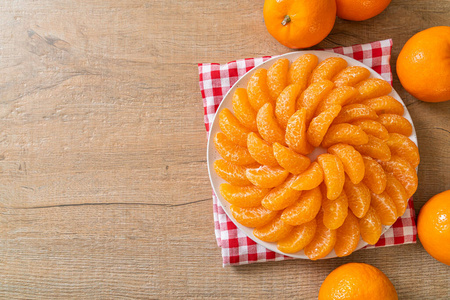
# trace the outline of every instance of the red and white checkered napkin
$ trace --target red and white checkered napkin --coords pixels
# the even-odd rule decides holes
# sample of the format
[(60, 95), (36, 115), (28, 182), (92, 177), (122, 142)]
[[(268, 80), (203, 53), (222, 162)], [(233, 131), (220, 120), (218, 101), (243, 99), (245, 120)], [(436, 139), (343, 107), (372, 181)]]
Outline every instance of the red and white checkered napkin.
[[(222, 248), (223, 265), (239, 265), (257, 262), (285, 260), (292, 258), (274, 252), (256, 243), (239, 230), (228, 217), (213, 192), (213, 209), (215, 228), (215, 233), (218, 245)], [(258, 58), (252, 58), (233, 61), (226, 64), (207, 63), (199, 64), (199, 82), (203, 100), (205, 125), (208, 132), (217, 109), (224, 96), (236, 81), (247, 72), (256, 66), (271, 58), (271, 55)], [(392, 39), (370, 43), (324, 50), (345, 55), (355, 59), (370, 67), (380, 74), (386, 80), (392, 84), (392, 75), (389, 63), (392, 45)], [(380, 239), (376, 245), (368, 245), (363, 249), (397, 245), (411, 243), (415, 243), (417, 231), (414, 216), (413, 202), (411, 197), (405, 213)]]

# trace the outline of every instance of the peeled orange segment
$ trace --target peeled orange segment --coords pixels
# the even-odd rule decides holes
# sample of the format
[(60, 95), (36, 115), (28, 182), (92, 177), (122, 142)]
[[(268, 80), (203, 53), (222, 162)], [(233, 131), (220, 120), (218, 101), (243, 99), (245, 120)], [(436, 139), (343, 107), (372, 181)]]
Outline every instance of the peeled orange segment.
[(308, 142), (306, 138), (306, 108), (301, 108), (293, 115), (291, 117), (288, 122), (286, 129), (286, 134), (285, 136), (287, 145), (293, 150), (298, 153), (305, 155), (311, 153), (314, 149)]
[(345, 178), (344, 168), (343, 164), (340, 159), (336, 156), (332, 154), (322, 154), (317, 157), (318, 164), (319, 163), (323, 170), (324, 176), (324, 181), (326, 186), (327, 198), (331, 200), (337, 199), (342, 192), (344, 184)]
[(390, 161), (385, 162), (383, 161), (380, 162), (381, 165), (387, 173), (390, 173), (396, 177), (401, 183), (404, 187), (407, 193), (407, 197), (408, 199), (414, 194), (417, 189), (418, 185), (418, 178), (414, 167), (407, 161), (399, 156), (393, 155)]
[(343, 165), (345, 173), (349, 176), (350, 180), (355, 184), (359, 183), (364, 177), (365, 171), (365, 167), (363, 159), (361, 155), (355, 148), (350, 145), (346, 144), (336, 144), (329, 148), (328, 147), (328, 152), (338, 157), (341, 161)]
[(370, 207), (367, 213), (364, 217), (360, 218), (359, 223), (361, 236), (363, 240), (369, 244), (373, 245), (377, 243), (381, 235), (382, 231), (382, 227), (381, 220), (378, 214), (373, 207)]
[(407, 137), (401, 134), (395, 133), (391, 133), (386, 141), (386, 143), (390, 149), (392, 154), (401, 157), (409, 162), (414, 168), (418, 166), (420, 162), (420, 158), (419, 151), (417, 145), (413, 142)]
[(402, 116), (404, 112), (404, 109), (401, 103), (394, 98), (390, 96), (380, 96), (382, 97), (373, 98), (362, 101), (361, 103), (368, 106), (372, 109), (378, 114), (396, 114)]
[(214, 142), (216, 149), (221, 156), (226, 160), (232, 163), (239, 165), (247, 165), (252, 164), (256, 162), (252, 157), (246, 148), (235, 144), (230, 140), (226, 136), (226, 135), (219, 131), (214, 138)]
[(344, 186), (344, 190), (347, 196), (348, 202), (349, 207), (355, 215), (356, 217), (361, 218), (366, 214), (370, 206), (371, 196), (369, 188), (362, 182), (357, 184), (353, 184), (350, 179), (346, 175)]
[(272, 146), (273, 150), (273, 154), (275, 158), (279, 165), (288, 171), (293, 174), (299, 174), (305, 171), (311, 163), (309, 157), (299, 154), (292, 150), (278, 143), (274, 143)]
[(350, 123), (359, 120), (363, 119), (367, 119), (376, 120), (378, 116), (377, 115), (374, 110), (367, 106), (359, 103), (351, 104), (343, 106), (338, 116), (334, 120), (334, 124), (345, 123)]
[(397, 209), (397, 217), (401, 216), (405, 213), (409, 199), (405, 189), (401, 183), (392, 175), (388, 173), (386, 175), (387, 178), (387, 182), (385, 192), (390, 196), (394, 203)]
[(265, 195), (269, 193), (270, 189), (264, 189), (253, 186), (236, 186), (229, 184), (225, 183), (220, 185), (220, 192), (224, 199), (230, 203), (239, 207), (253, 207), (260, 206), (261, 202)]
[(290, 175), (285, 182), (278, 186), (274, 188), (267, 194), (265, 196), (262, 200), (262, 206), (270, 210), (281, 210), (295, 203), (299, 198), (302, 193), (301, 191), (294, 190), (290, 188), (293, 181), (293, 177), (294, 176)]
[(334, 82), (336, 87), (347, 86), (354, 86), (360, 82), (367, 79), (370, 75), (370, 71), (367, 69), (363, 67), (359, 66), (349, 66), (337, 74), (332, 80)]
[(338, 57), (331, 57), (324, 60), (320, 63), (317, 66), (313, 71), (310, 78), (310, 83), (313, 83), (324, 80), (330, 80), (338, 73), (347, 67), (348, 64), (347, 61), (342, 58)]
[(287, 236), (279, 240), (277, 244), (277, 248), (282, 252), (287, 253), (295, 253), (303, 249), (307, 245), (311, 242), (315, 234), (317, 225), (315, 219), (308, 222), (294, 227)]
[(275, 104), (275, 100), (271, 98), (269, 89), (267, 83), (267, 69), (257, 69), (250, 78), (247, 87), (248, 99), (250, 104), (255, 111), (259, 111), (262, 106), (267, 103)]
[(306, 135), (308, 141), (312, 146), (317, 147), (321, 144), (325, 135), (334, 119), (338, 114), (342, 107), (338, 105), (332, 105), (326, 110), (320, 114), (316, 117), (312, 119), (308, 128)]
[(304, 248), (304, 252), (307, 257), (312, 260), (316, 260), (324, 257), (330, 253), (333, 249), (335, 245), (336, 241), (336, 230), (332, 230), (326, 227), (323, 222), (323, 213), (318, 213), (320, 214), (316, 217), (317, 225), (316, 232), (312, 241)]
[(247, 179), (246, 174), (246, 167), (235, 165), (231, 163), (224, 160), (216, 160), (213, 165), (215, 171), (218, 175), (220, 177), (226, 181), (233, 185), (240, 186), (246, 186), (251, 185), (251, 182)]
[(384, 192), (380, 194), (376, 194), (372, 192), (371, 195), (371, 205), (375, 210), (380, 218), (381, 224), (389, 226), (395, 223), (397, 219), (397, 210), (395, 204), (388, 194)]
[(309, 166), (305, 171), (296, 176), (291, 186), (292, 189), (299, 190), (310, 190), (315, 188), (319, 186), (323, 182), (324, 174), (321, 166), (316, 162), (312, 162)]
[(257, 124), (258, 130), (262, 138), (268, 142), (271, 143), (277, 142), (284, 145), (285, 143), (285, 137), (284, 139), (285, 134), (283, 129), (279, 125), (276, 120), (274, 113), (273, 107), (270, 103), (266, 103), (257, 113)]
[(344, 143), (352, 145), (362, 145), (368, 143), (369, 139), (367, 134), (363, 130), (357, 126), (346, 123), (331, 125), (328, 130), (322, 142), (322, 146), (325, 148), (328, 148), (333, 145), (339, 143)]
[(288, 72), (288, 84), (292, 84), (295, 83), (299, 85), (302, 91), (307, 87), (308, 81), (312, 71), (317, 66), (318, 62), (318, 57), (313, 54), (304, 54), (295, 60), (291, 65)]
[(263, 241), (270, 242), (275, 242), (286, 237), (291, 232), (294, 227), (286, 223), (281, 220), (281, 212), (275, 218), (265, 225), (255, 228), (253, 231), (254, 236), (258, 238)]
[(364, 155), (363, 159), (365, 167), (365, 174), (362, 182), (375, 194), (382, 194), (386, 187), (387, 178), (386, 180), (386, 174), (380, 164), (371, 158)]
[(300, 93), (300, 86), (296, 84), (291, 84), (284, 89), (279, 96), (276, 101), (275, 111), (275, 115), (277, 119), (280, 126), (285, 129), (287, 125), (289, 119), (296, 111), (296, 107), (297, 99)]
[(336, 241), (334, 249), (337, 256), (340, 257), (348, 256), (349, 255), (356, 250), (358, 244), (360, 239), (360, 235), (359, 222), (358, 218), (348, 209), (348, 214), (343, 224), (337, 229), (336, 234)]
[(289, 60), (284, 58), (278, 60), (267, 70), (267, 83), (269, 90), (270, 95), (272, 99), (277, 99), (283, 90), (287, 85), (287, 75), (289, 68)]
[(306, 123), (308, 124), (313, 117), (316, 109), (319, 104), (329, 93), (333, 89), (334, 85), (331, 81), (327, 80), (317, 82), (313, 83), (306, 88), (300, 96), (297, 102), (297, 109), (304, 108), (306, 109)]
[(405, 118), (401, 116), (394, 114), (380, 114), (377, 120), (379, 122), (387, 129), (389, 133), (398, 133), (406, 136), (410, 136), (412, 133), (412, 126), (410, 122)]
[(376, 78), (369, 78), (359, 83), (355, 86), (359, 92), (358, 101), (359, 102), (369, 99), (383, 96), (389, 94), (392, 90), (391, 85), (386, 81), (382, 79)]
[(261, 138), (256, 134), (256, 133), (252, 132), (247, 135), (247, 148), (251, 156), (259, 163), (263, 165), (274, 166), (278, 166), (277, 160), (275, 158), (273, 154), (273, 150), (271, 144), (265, 141)]
[(283, 212), (281, 217), (283, 221), (289, 224), (294, 225), (298, 225), (309, 222), (314, 219), (320, 210), (322, 201), (322, 195), (319, 186), (309, 191), (304, 191), (298, 200), (292, 205), (286, 208)]
[(391, 156), (391, 152), (389, 148), (386, 143), (382, 140), (378, 138), (371, 135), (368, 135), (368, 143), (361, 145), (356, 145), (355, 148), (358, 151), (363, 155), (365, 155), (379, 160), (386, 161), (390, 160)]
[(358, 92), (355, 88), (347, 86), (343, 86), (334, 89), (325, 97), (323, 101), (320, 102), (315, 112), (316, 116), (328, 109), (334, 105), (338, 105), (343, 106), (348, 104), (352, 102), (358, 94)]
[(258, 227), (263, 226), (268, 223), (277, 216), (278, 212), (269, 210), (261, 206), (256, 207), (244, 208), (239, 207), (231, 204), (230, 209), (232, 215), (238, 223), (247, 227)]
[(289, 172), (279, 167), (260, 166), (259, 168), (252, 168), (254, 169), (248, 168), (246, 171), (246, 175), (250, 182), (259, 187), (264, 188), (272, 188), (277, 186), (284, 182), (288, 176)]
[(358, 120), (350, 123), (359, 127), (367, 134), (373, 135), (374, 136), (380, 139), (385, 140), (389, 138), (389, 134), (387, 130), (382, 124), (377, 121), (373, 120)]
[(233, 95), (232, 102), (233, 110), (237, 119), (239, 120), (241, 124), (252, 131), (257, 131), (256, 118), (256, 111), (253, 109), (248, 100), (247, 90), (243, 88), (238, 88)]
[(340, 194), (338, 198), (334, 200), (331, 200), (326, 197), (326, 190), (323, 185), (321, 185), (322, 195), (323, 195), (322, 200), (323, 222), (326, 227), (330, 229), (336, 229), (340, 227), (346, 219), (348, 212), (348, 200), (344, 191)]
[(238, 145), (243, 147), (247, 147), (247, 136), (251, 131), (241, 124), (231, 111), (224, 107), (219, 114), (219, 126), (222, 132), (234, 143)]

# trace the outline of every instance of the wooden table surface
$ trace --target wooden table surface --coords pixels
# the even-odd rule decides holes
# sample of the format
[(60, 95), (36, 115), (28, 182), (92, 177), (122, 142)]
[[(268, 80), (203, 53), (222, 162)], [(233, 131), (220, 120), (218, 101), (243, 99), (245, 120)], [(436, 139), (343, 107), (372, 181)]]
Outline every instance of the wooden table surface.
[[(222, 268), (220, 251), (214, 238), (211, 192), (206, 163), (206, 138), (198, 79), (197, 62), (224, 62), (240, 58), (281, 54), (291, 51), (274, 40), (265, 29), (262, 13), (263, 0), (232, 1), (220, 0), (114, 0), (42, 1), (5, 0), (0, 4), (0, 299), (12, 299), (199, 298), (285, 298), (316, 299), (321, 282), (331, 270), (347, 262), (365, 262), (380, 268), (393, 282), (401, 299), (450, 299), (450, 268), (430, 257), (419, 243), (357, 252), (349, 257), (316, 262), (296, 260)], [(450, 0), (393, 0), (387, 10), (375, 18), (362, 22), (337, 21), (331, 34), (315, 48), (343, 46), (392, 38), (394, 43), (391, 63), (393, 67), (403, 44), (416, 32), (436, 25), (450, 25)], [(394, 87), (406, 103), (415, 125), (420, 147), (419, 188), (415, 195), (416, 213), (432, 195), (450, 188), (450, 103), (430, 104), (419, 101), (405, 91), (394, 73)]]

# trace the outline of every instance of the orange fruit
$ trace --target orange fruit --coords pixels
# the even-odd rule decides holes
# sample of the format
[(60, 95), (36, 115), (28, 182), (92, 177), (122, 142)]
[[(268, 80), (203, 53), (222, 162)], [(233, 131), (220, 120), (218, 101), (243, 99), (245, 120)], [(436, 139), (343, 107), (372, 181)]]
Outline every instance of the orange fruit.
[(385, 191), (387, 180), (386, 174), (380, 164), (370, 157), (366, 156), (363, 156), (363, 160), (365, 168), (365, 172), (364, 177), (362, 181), (372, 192), (376, 194), (380, 194)]
[(406, 191), (402, 184), (392, 175), (388, 173), (386, 173), (386, 186), (385, 190), (386, 192), (391, 198), (394, 202), (397, 209), (397, 213), (398, 217), (403, 215), (405, 213), (409, 199)]
[(342, 58), (338, 57), (330, 57), (321, 62), (313, 71), (310, 78), (310, 83), (313, 83), (325, 80), (331, 80), (334, 76), (345, 68), (346, 68), (348, 64), (347, 61)]
[(359, 220), (352, 212), (351, 210), (348, 210), (348, 214), (343, 223), (336, 231), (336, 243), (334, 248), (335, 252), (338, 257), (348, 256), (354, 251), (355, 251), (359, 242), (360, 238)]
[(363, 263), (348, 263), (337, 268), (328, 275), (322, 284), (320, 288), (318, 300), (339, 300), (343, 299), (362, 300), (398, 300), (398, 297), (395, 288), (386, 275), (376, 267)]
[(399, 156), (393, 155), (389, 161), (381, 161), (379, 162), (386, 172), (394, 175), (397, 180), (401, 182), (405, 189), (409, 198), (414, 194), (417, 189), (418, 185), (418, 179), (417, 174), (414, 167), (407, 161)]
[(285, 182), (274, 188), (267, 194), (264, 197), (261, 204), (266, 208), (272, 210), (281, 210), (295, 203), (299, 198), (302, 193), (301, 191), (294, 190), (290, 188), (294, 178), (291, 174)]
[(213, 167), (218, 176), (233, 185), (240, 186), (246, 186), (251, 185), (251, 182), (247, 179), (246, 174), (246, 167), (241, 166), (233, 164), (223, 159), (218, 160), (214, 161)]
[(339, 143), (344, 143), (354, 145), (360, 145), (367, 144), (369, 140), (368, 136), (362, 129), (357, 126), (346, 123), (339, 124), (335, 124), (330, 126), (322, 142), (322, 146), (325, 148), (328, 148), (333, 145)]
[(420, 157), (418, 148), (416, 144), (407, 137), (403, 135), (396, 133), (391, 133), (386, 141), (386, 143), (390, 149), (391, 153), (401, 157), (408, 161), (414, 168), (418, 166), (420, 162)]
[(323, 213), (319, 212), (316, 218), (317, 224), (316, 231), (314, 237), (310, 243), (304, 248), (304, 252), (307, 257), (312, 260), (316, 260), (324, 257), (330, 253), (333, 249), (335, 245), (336, 241), (336, 230), (330, 229), (324, 225), (323, 220)]
[(222, 132), (234, 143), (238, 145), (243, 147), (247, 147), (247, 136), (251, 131), (241, 124), (238, 120), (228, 108), (223, 108), (219, 114), (219, 126)]
[(415, 97), (420, 100), (428, 102), (441, 102), (450, 100), (450, 54), (449, 50), (450, 44), (450, 26), (438, 26), (426, 29), (416, 34), (408, 40), (399, 54), (396, 65), (397, 73), (401, 83), (406, 90)]
[(321, 207), (322, 199), (322, 194), (319, 187), (313, 189), (308, 191), (304, 191), (298, 200), (292, 205), (286, 208), (283, 212), (281, 217), (283, 221), (289, 224), (294, 225), (298, 225), (309, 222), (314, 219), (319, 212)]
[(255, 111), (258, 111), (264, 104), (268, 103), (275, 104), (275, 99), (271, 98), (269, 89), (267, 83), (267, 69), (257, 69), (252, 75), (249, 80), (247, 86), (248, 99), (250, 104)]
[(366, 105), (358, 103), (350, 104), (343, 107), (342, 108), (338, 116), (334, 120), (333, 124), (346, 123), (350, 123), (359, 120), (363, 119), (367, 119), (376, 120), (378, 116), (375, 111)]
[(232, 100), (233, 111), (234, 111), (236, 117), (240, 122), (244, 126), (252, 131), (257, 131), (256, 118), (256, 111), (253, 109), (248, 100), (247, 90), (243, 88), (238, 88), (233, 95)]
[(288, 59), (283, 58), (277, 60), (267, 71), (267, 83), (269, 90), (270, 95), (272, 99), (277, 99), (283, 90), (287, 85), (287, 75), (290, 63)]
[(373, 245), (377, 243), (381, 235), (382, 231), (382, 225), (380, 217), (374, 208), (370, 206), (366, 214), (359, 220), (360, 230), (361, 236), (363, 240), (369, 244)]
[(394, 114), (380, 114), (378, 117), (377, 121), (383, 125), (387, 130), (390, 133), (398, 133), (402, 134), (406, 136), (410, 136), (412, 133), (413, 128), (412, 127), (411, 123), (405, 118), (401, 116)]
[(374, 136), (380, 139), (385, 140), (389, 138), (389, 134), (387, 130), (382, 124), (377, 121), (371, 120), (359, 120), (351, 123), (352, 124), (360, 127), (365, 133), (369, 135), (369, 134)]
[(368, 106), (376, 112), (376, 114), (394, 114), (403, 115), (404, 111), (404, 109), (401, 103), (394, 98), (390, 96), (383, 96), (381, 97), (373, 98), (362, 101), (361, 103)]
[(316, 223), (316, 219), (313, 219), (310, 221), (294, 227), (290, 233), (285, 237), (279, 240), (277, 244), (277, 249), (285, 253), (295, 253), (303, 249), (307, 245), (311, 242), (314, 237), (316, 230), (317, 225)]
[(337, 156), (341, 161), (343, 165), (345, 173), (349, 176), (350, 180), (355, 184), (358, 184), (364, 178), (365, 170), (365, 165), (362, 157), (360, 153), (353, 147), (347, 144), (336, 144), (329, 148), (328, 147), (328, 152)]
[(301, 91), (300, 85), (295, 84), (289, 85), (281, 92), (276, 101), (275, 110), (275, 115), (280, 126), (284, 129), (286, 128), (289, 119), (296, 111), (297, 99)]
[(257, 227), (253, 231), (254, 236), (264, 241), (269, 242), (275, 242), (287, 236), (292, 230), (293, 226), (286, 223), (281, 220), (281, 212), (277, 216), (268, 223), (262, 226)]
[(265, 195), (269, 193), (270, 189), (264, 189), (253, 186), (236, 186), (229, 184), (225, 183), (220, 185), (220, 193), (229, 203), (239, 207), (253, 207), (260, 206), (261, 202)]
[(271, 144), (265, 141), (261, 138), (256, 133), (252, 132), (247, 135), (247, 148), (251, 156), (259, 163), (263, 165), (274, 166), (278, 166), (277, 160), (275, 158), (273, 154), (273, 150)]
[(293, 115), (291, 117), (288, 122), (286, 129), (286, 135), (285, 133), (286, 142), (292, 150), (298, 153), (305, 155), (311, 153), (314, 149), (309, 143), (306, 138), (306, 108), (301, 108)]
[(302, 0), (265, 0), (263, 11), (265, 24), (268, 31), (276, 40), (285, 46), (291, 48), (306, 48), (317, 44), (323, 40), (330, 32), (333, 28), (336, 16), (336, 4), (334, 0), (318, 0), (314, 1)]
[(344, 168), (342, 161), (335, 155), (326, 153), (327, 154), (322, 154), (317, 157), (317, 161), (323, 169), (324, 177), (324, 182), (326, 186), (327, 198), (331, 200), (337, 199), (342, 192), (344, 184), (345, 179), (345, 175)]
[(342, 19), (354, 21), (361, 21), (369, 19), (379, 14), (387, 8), (391, 1), (392, 0), (336, 0), (337, 12), (337, 16)]
[(355, 184), (352, 183), (348, 176), (345, 176), (344, 188), (348, 201), (348, 205), (357, 218), (361, 218), (365, 216), (369, 208), (371, 200), (371, 196), (369, 188), (362, 182)]
[(419, 239), (427, 252), (434, 258), (443, 263), (450, 266), (450, 190), (447, 190), (436, 195), (427, 201), (420, 211), (418, 218), (418, 224), (417, 226)]
[(291, 188), (298, 190), (310, 190), (315, 188), (321, 184), (323, 180), (324, 176), (323, 170), (321, 166), (315, 161), (310, 164), (308, 168), (303, 172), (296, 176), (291, 186)]
[(308, 141), (312, 146), (317, 147), (321, 144), (325, 135), (333, 121), (339, 113), (341, 109), (341, 105), (331, 105), (330, 107), (311, 120), (307, 130), (306, 135)]
[(348, 212), (348, 200), (344, 191), (343, 190), (337, 199), (333, 200), (328, 199), (326, 195), (326, 188), (322, 183), (321, 187), (322, 195), (322, 204), (323, 218), (323, 222), (326, 227), (330, 229), (337, 229), (342, 226), (347, 216)]
[(244, 147), (234, 144), (226, 135), (219, 131), (216, 135), (213, 140), (217, 151), (224, 159), (232, 163), (239, 165), (247, 165), (252, 164), (256, 162), (252, 157), (246, 147)]
[(318, 62), (318, 57), (313, 54), (304, 54), (299, 57), (292, 63), (288, 72), (288, 84), (296, 84), (300, 86), (300, 90), (302, 91), (306, 88), (313, 69), (317, 66)]
[(367, 68), (359, 66), (349, 66), (337, 74), (332, 80), (335, 84), (336, 87), (349, 86), (353, 87), (354, 86), (362, 81), (367, 79), (370, 75), (370, 71)]
[(371, 195), (371, 205), (375, 210), (379, 216), (382, 224), (389, 226), (393, 224), (397, 219), (398, 215), (396, 207), (394, 202), (386, 192), (380, 194), (376, 194), (372, 192)]
[(262, 106), (259, 110), (257, 114), (257, 120), (256, 118), (258, 130), (262, 138), (268, 142), (271, 143), (277, 142), (284, 145), (285, 143), (285, 133), (283, 129), (279, 125), (275, 118), (274, 111), (272, 104), (268, 103)]
[(319, 104), (329, 92), (333, 89), (334, 85), (331, 81), (327, 80), (323, 80), (310, 84), (306, 90), (301, 94), (297, 102), (297, 109), (304, 108), (306, 109), (306, 122), (308, 125), (314, 114), (316, 109)]
[(354, 87), (359, 91), (358, 102), (368, 99), (379, 97), (389, 94), (392, 90), (391, 85), (386, 81), (382, 79), (376, 78), (369, 78), (359, 83)]
[(273, 150), (273, 154), (280, 166), (281, 166), (288, 171), (293, 174), (299, 174), (303, 172), (307, 169), (310, 164), (310, 159), (306, 156), (299, 154), (292, 150), (278, 143), (274, 143), (272, 146)]
[(256, 207), (244, 208), (239, 207), (231, 204), (230, 209), (232, 215), (236, 220), (239, 223), (247, 227), (258, 227), (263, 226), (268, 223), (277, 216), (278, 212), (269, 210), (261, 206)]
[(348, 86), (341, 86), (343, 87), (338, 87), (334, 89), (325, 97), (323, 101), (320, 102), (316, 110), (315, 114), (316, 116), (328, 109), (334, 105), (338, 105), (343, 106), (352, 102), (358, 94), (358, 92), (355, 88)]
[(384, 161), (388, 161), (391, 157), (391, 153), (389, 148), (386, 143), (382, 140), (376, 137), (369, 134), (368, 135), (368, 143), (361, 145), (355, 145), (355, 149), (361, 153), (363, 155), (364, 155), (380, 160)]
[(261, 166), (257, 168), (248, 168), (246, 171), (246, 175), (250, 182), (259, 187), (264, 188), (272, 188), (277, 186), (284, 182), (288, 176), (289, 172), (279, 167)]

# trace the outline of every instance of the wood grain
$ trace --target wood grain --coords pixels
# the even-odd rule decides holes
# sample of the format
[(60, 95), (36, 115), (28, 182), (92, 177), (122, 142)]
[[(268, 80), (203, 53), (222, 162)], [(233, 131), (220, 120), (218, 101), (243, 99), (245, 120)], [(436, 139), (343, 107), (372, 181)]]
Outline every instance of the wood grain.
[[(139, 0), (16, 1), (4, 0), (0, 4), (0, 267), (0, 298), (4, 299), (207, 298), (268, 298), (276, 295), (281, 298), (314, 299), (326, 274), (341, 264), (353, 261), (370, 263), (378, 267), (390, 277), (402, 299), (450, 299), (450, 275), (448, 267), (437, 262), (427, 255), (420, 244), (361, 251), (347, 258), (315, 262), (299, 260), (222, 268), (220, 252), (215, 243), (212, 215), (211, 192), (206, 167), (206, 139), (203, 122), (203, 111), (198, 84), (197, 62), (225, 62), (239, 58), (281, 54), (291, 51), (276, 42), (265, 30), (262, 15), (263, 1), (239, 1), (239, 6), (223, 0), (209, 1)], [(314, 49), (393, 38), (392, 67), (405, 41), (415, 33), (431, 26), (450, 25), (450, 1), (396, 0), (381, 15), (363, 22), (337, 21), (332, 33)], [(402, 88), (394, 71), (394, 86), (407, 105), (416, 126), (422, 160), (419, 169), (420, 186), (415, 196), (416, 213), (431, 195), (450, 188), (450, 126), (449, 121), (450, 103), (431, 104), (418, 101)]]

